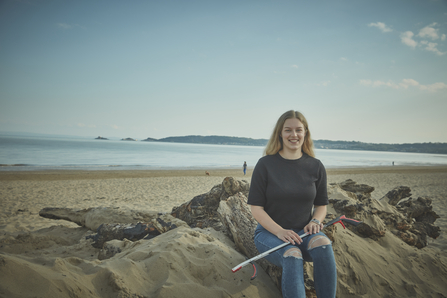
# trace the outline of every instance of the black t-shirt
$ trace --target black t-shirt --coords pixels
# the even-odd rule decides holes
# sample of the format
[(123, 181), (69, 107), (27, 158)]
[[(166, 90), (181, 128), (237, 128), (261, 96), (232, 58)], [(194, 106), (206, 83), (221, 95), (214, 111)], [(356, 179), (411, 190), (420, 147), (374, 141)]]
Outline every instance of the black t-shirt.
[(325, 168), (320, 161), (304, 153), (300, 159), (294, 160), (284, 159), (278, 152), (277, 154), (264, 156), (258, 162), (253, 171), (248, 199), (248, 204), (258, 206), (262, 206), (268, 215), (278, 224), (285, 229), (296, 229), (300, 230), (304, 228), (312, 218), (312, 209), (314, 205), (328, 205), (327, 186), (327, 180)]

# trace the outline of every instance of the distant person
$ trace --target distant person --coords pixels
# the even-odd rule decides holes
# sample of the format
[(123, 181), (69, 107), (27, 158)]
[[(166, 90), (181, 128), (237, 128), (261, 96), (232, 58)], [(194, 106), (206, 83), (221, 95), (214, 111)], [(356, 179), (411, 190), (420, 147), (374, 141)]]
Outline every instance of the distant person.
[(394, 166), (394, 160), (392, 163), (392, 166)]
[(246, 175), (247, 165), (246, 161), (244, 161), (243, 168), (244, 175)]
[[(306, 118), (299, 112), (291, 110), (283, 114), (278, 120), (265, 150), (265, 155), (258, 162), (253, 170), (248, 200), (253, 216), (259, 223), (255, 231), (254, 241), (258, 251), (262, 253), (285, 242), (290, 242), (291, 244), (268, 255), (265, 259), (282, 268), (282, 289), (283, 297), (306, 297), (303, 272), (304, 261), (313, 262), (315, 287), (317, 297), (335, 297), (337, 284), (336, 265), (331, 242), (324, 233), (320, 232), (323, 227), (322, 223), (326, 216), (328, 203), (326, 171), (322, 163), (314, 157), (313, 143)], [(298, 236), (307, 231), (310, 235), (302, 239)]]

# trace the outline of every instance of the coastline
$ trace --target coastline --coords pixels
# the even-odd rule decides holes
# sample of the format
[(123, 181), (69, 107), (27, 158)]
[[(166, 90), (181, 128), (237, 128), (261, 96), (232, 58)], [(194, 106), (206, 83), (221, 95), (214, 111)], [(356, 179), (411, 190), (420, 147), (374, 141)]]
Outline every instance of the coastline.
[[(253, 167), (247, 168), (247, 175), (244, 176), (242, 169), (237, 168), (195, 169), (183, 169), (179, 168), (173, 169), (120, 169), (94, 170), (62, 169), (31, 170), (19, 171), (0, 171), (0, 181), (29, 180), (41, 181), (46, 180), (62, 180), (109, 179), (132, 178), (167, 177), (195, 177), (206, 176), (205, 171), (209, 172), (212, 177), (245, 177), (246, 179), (251, 178)], [(447, 173), (447, 165), (433, 165), (421, 166), (382, 166), (326, 168), (327, 176), (370, 174), (397, 174), (395, 173), (408, 174), (441, 173)]]

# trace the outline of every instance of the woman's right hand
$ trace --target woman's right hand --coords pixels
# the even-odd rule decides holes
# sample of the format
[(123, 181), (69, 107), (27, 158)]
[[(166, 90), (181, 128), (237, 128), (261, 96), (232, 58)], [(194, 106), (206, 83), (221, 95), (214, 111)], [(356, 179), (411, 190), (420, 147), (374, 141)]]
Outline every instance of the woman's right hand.
[(299, 235), (292, 230), (283, 229), (277, 233), (276, 236), (280, 239), (285, 242), (289, 242), (294, 245), (296, 244), (294, 243), (301, 244), (303, 240), (299, 237)]

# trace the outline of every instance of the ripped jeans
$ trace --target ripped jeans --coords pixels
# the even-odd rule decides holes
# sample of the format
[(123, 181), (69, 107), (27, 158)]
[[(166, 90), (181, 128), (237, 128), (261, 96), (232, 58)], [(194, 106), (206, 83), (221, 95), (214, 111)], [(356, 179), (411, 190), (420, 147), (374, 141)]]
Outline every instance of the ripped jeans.
[[(265, 258), (276, 266), (282, 267), (282, 279), (281, 284), (283, 297), (301, 297), (306, 298), (304, 282), (303, 265), (304, 261), (313, 262), (314, 268), (314, 281), (316, 293), (318, 298), (334, 298), (336, 294), (337, 277), (336, 272), (336, 266), (331, 243), (324, 233), (320, 232), (303, 238), (302, 244), (289, 245), (271, 253)], [(255, 233), (254, 242), (260, 254), (283, 243), (284, 242), (258, 224)], [(303, 230), (299, 231), (294, 230), (300, 235), (304, 233)]]

